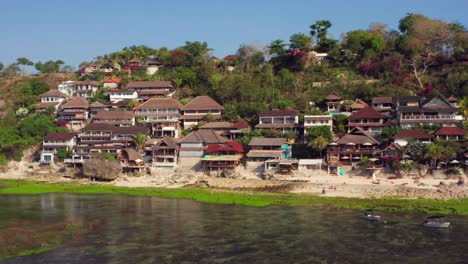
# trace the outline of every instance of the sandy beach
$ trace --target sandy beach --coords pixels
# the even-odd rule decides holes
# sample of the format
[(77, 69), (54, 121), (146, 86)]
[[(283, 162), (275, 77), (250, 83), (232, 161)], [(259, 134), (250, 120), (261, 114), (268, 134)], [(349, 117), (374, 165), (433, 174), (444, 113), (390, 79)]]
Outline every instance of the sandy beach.
[(263, 180), (256, 174), (246, 172), (235, 178), (227, 178), (207, 176), (200, 172), (178, 170), (174, 171), (152, 171), (151, 175), (137, 176), (122, 174), (116, 180), (109, 182), (94, 182), (84, 178), (71, 177), (70, 172), (64, 173), (56, 173), (54, 166), (46, 170), (32, 169), (29, 162), (17, 162), (9, 166), (9, 170), (0, 174), (0, 179), (24, 179), (41, 181), (50, 183), (69, 182), (84, 184), (101, 184), (128, 187), (156, 187), (175, 188), (187, 186), (198, 186), (215, 189), (241, 191), (256, 191), (287, 192), (299, 194), (336, 197), (377, 198), (394, 197), (416, 199), (459, 199), (468, 198), (468, 189), (466, 185), (459, 182), (460, 177), (435, 177), (431, 175), (423, 177), (403, 177), (397, 179), (386, 174), (377, 175), (375, 179), (371, 177), (356, 175), (336, 176), (328, 175), (323, 171), (298, 172), (293, 175), (274, 175), (273, 179)]

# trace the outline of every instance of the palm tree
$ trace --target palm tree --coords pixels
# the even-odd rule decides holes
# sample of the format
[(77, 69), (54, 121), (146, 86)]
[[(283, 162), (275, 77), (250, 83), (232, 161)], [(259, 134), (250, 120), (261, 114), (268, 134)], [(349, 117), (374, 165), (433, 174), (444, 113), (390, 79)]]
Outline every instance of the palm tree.
[(326, 138), (322, 136), (319, 136), (315, 138), (308, 143), (308, 146), (320, 152), (320, 156), (322, 159), (322, 153), (324, 149), (328, 146), (329, 142)]
[(465, 117), (468, 117), (468, 96), (464, 96), (463, 99), (460, 100), (459, 105), (460, 108), (462, 112)]
[(138, 133), (135, 139), (135, 141), (137, 148), (137, 150), (140, 154), (142, 149), (146, 141), (146, 135), (141, 133)]
[(268, 52), (270, 55), (275, 54), (280, 55), (285, 53), (287, 44), (285, 44), (283, 40), (279, 39), (276, 39), (271, 42), (269, 46), (269, 50)]
[(429, 158), (433, 161), (431, 162), (433, 167), (437, 164), (437, 160), (438, 160), (444, 156), (444, 152), (445, 152), (444, 146), (439, 143), (433, 142), (429, 147), (426, 154), (426, 158)]

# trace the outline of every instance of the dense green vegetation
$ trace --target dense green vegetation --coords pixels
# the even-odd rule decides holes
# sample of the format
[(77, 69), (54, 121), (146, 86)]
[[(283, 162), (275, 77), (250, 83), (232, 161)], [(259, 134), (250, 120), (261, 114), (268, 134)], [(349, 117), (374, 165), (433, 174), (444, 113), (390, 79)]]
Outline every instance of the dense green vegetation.
[(281, 193), (276, 193), (258, 192), (254, 193), (246, 192), (232, 192), (198, 188), (180, 188), (176, 189), (156, 188), (130, 188), (96, 184), (92, 185), (80, 185), (67, 183), (51, 184), (21, 180), (0, 180), (0, 185), (4, 186), (0, 190), (0, 194), (23, 194), (60, 193), (116, 194), (154, 196), (166, 198), (189, 199), (201, 202), (224, 204), (235, 204), (260, 207), (277, 205), (288, 206), (327, 206), (339, 208), (348, 208), (362, 210), (371, 209), (385, 211), (417, 211), (430, 214), (440, 213), (447, 214), (468, 214), (468, 202), (466, 199), (462, 200), (434, 200), (420, 199), (416, 200), (400, 199), (366, 199), (334, 197), (323, 197), (312, 195), (300, 195)]

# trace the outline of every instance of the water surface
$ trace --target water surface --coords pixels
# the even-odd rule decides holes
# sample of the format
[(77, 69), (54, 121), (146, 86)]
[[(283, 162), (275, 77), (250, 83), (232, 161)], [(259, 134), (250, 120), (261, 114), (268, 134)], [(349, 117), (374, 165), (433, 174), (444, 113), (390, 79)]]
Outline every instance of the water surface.
[(7, 223), (29, 221), (45, 224), (63, 221), (84, 224), (91, 219), (103, 219), (103, 224), (97, 229), (85, 234), (83, 239), (68, 241), (60, 247), (45, 253), (5, 260), (1, 263), (377, 263), (468, 263), (468, 216), (448, 216), (454, 227), (449, 230), (428, 229), (421, 226), (424, 215), (413, 213), (382, 213), (390, 223), (386, 225), (371, 223), (362, 219), (359, 211), (338, 209), (322, 209), (310, 207), (281, 207), (277, 206), (258, 208), (235, 205), (225, 205), (207, 204), (184, 200), (118, 195), (43, 194), (39, 195), (0, 195), (0, 229)]

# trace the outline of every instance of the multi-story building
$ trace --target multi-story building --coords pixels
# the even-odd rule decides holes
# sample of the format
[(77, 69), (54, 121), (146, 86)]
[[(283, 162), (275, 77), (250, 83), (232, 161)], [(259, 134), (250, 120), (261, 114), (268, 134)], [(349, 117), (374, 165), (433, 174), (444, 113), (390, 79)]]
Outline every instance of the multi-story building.
[(221, 119), (221, 115), (224, 107), (219, 104), (209, 96), (198, 96), (193, 99), (186, 105), (182, 107), (183, 115), (180, 119), (183, 121), (183, 129), (190, 129), (193, 125), (197, 125), (201, 121), (208, 115), (215, 119)]
[(374, 109), (370, 107), (366, 107), (352, 114), (348, 118), (348, 132), (357, 127), (358, 127), (369, 133), (377, 134), (381, 133), (382, 128), (386, 125), (385, 120), (385, 116), (378, 112)]
[(158, 167), (173, 168), (177, 166), (178, 152), (179, 148), (174, 138), (168, 137), (164, 137), (158, 141), (151, 147), (152, 167)]
[(138, 99), (138, 95), (136, 91), (136, 90), (131, 89), (123, 90), (119, 90), (113, 89), (115, 90), (110, 90), (105, 93), (109, 95), (109, 100), (114, 103), (124, 101), (136, 100)]
[(52, 106), (53, 107), (57, 110), (64, 100), (69, 99), (69, 96), (63, 93), (56, 89), (52, 89), (38, 96), (40, 101), (37, 108), (40, 109), (47, 109), (47, 108)]
[(427, 126), (433, 125), (448, 126), (454, 126), (459, 125), (463, 120), (463, 116), (457, 115), (458, 109), (451, 104), (444, 96), (439, 94), (427, 99), (421, 99), (418, 97), (413, 96), (409, 97), (399, 97), (397, 100), (397, 120), (401, 127), (415, 127), (420, 125)]
[(75, 97), (71, 99), (71, 100), (60, 106), (57, 116), (58, 120), (62, 120), (66, 122), (67, 127), (72, 130), (78, 130), (82, 128), (86, 125), (89, 118), (89, 105), (86, 99), (79, 97)]
[(132, 111), (98, 111), (94, 117), (93, 122), (94, 123), (105, 123), (110, 124), (114, 126), (134, 126), (135, 124), (135, 113)]
[(180, 113), (182, 106), (176, 99), (170, 98), (153, 98), (134, 108), (136, 118), (141, 118), (151, 129), (151, 133), (152, 137), (160, 138), (168, 136), (170, 137), (177, 138), (180, 136), (180, 125), (179, 121)]
[(380, 148), (379, 150), (380, 143), (368, 133), (363, 130), (359, 127), (356, 127), (337, 141), (329, 144), (326, 151), (326, 160), (328, 166), (338, 166), (349, 165), (349, 166), (357, 164), (362, 161), (365, 156), (370, 160), (379, 160)]
[(72, 151), (76, 144), (76, 138), (77, 134), (68, 132), (56, 132), (52, 133), (48, 133), (43, 139), (41, 148), (40, 153), (40, 164), (48, 164), (52, 163), (57, 160), (56, 153), (60, 150)]
[(343, 100), (343, 99), (341, 96), (334, 92), (331, 92), (324, 100), (327, 107), (326, 111), (332, 114), (340, 112), (340, 107)]
[(387, 116), (391, 114), (393, 110), (393, 98), (388, 96), (384, 96), (386, 97), (373, 97), (372, 100), (372, 104), (371, 102), (372, 108), (373, 108), (377, 111)]
[(126, 88), (128, 90), (134, 90), (137, 92), (139, 100), (145, 101), (151, 98), (158, 97), (171, 97), (174, 93), (176, 86), (172, 81), (132, 81), (134, 82), (129, 82)]
[(299, 110), (272, 110), (270, 111), (266, 111), (260, 112), (259, 117), (259, 124), (256, 125), (255, 128), (262, 129), (274, 129), (283, 133), (291, 131), (298, 133), (299, 123)]
[(304, 136), (307, 136), (310, 129), (314, 127), (326, 126), (330, 128), (330, 132), (332, 130), (333, 126), (333, 119), (331, 115), (307, 115), (305, 116), (304, 117)]
[(421, 130), (416, 129), (412, 129), (410, 130), (403, 130), (399, 132), (393, 136), (394, 142), (403, 147), (407, 145), (409, 140), (411, 140), (422, 143), (431, 143), (433, 138), (433, 136)]

